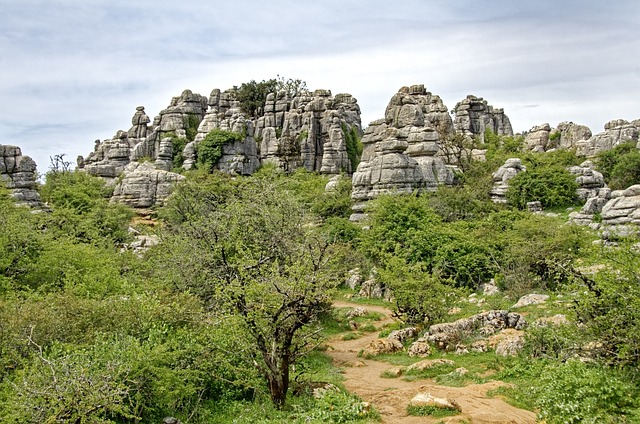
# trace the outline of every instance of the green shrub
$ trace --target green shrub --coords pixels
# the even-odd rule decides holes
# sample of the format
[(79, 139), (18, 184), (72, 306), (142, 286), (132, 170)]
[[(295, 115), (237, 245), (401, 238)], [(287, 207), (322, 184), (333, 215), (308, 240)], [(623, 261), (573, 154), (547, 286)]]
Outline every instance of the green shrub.
[(342, 130), (345, 137), (347, 154), (349, 158), (351, 166), (351, 170), (345, 170), (351, 173), (355, 172), (359, 163), (361, 155), (362, 155), (363, 147), (357, 127), (355, 126), (348, 127), (344, 122), (342, 125)]
[(441, 283), (437, 277), (423, 271), (421, 264), (413, 264), (409, 265), (396, 258), (390, 258), (386, 265), (386, 269), (379, 269), (379, 280), (393, 291), (395, 302), (395, 311), (406, 323), (411, 324), (435, 323), (440, 322), (446, 315), (456, 296), (455, 290)]
[(577, 196), (576, 191), (578, 187), (574, 176), (561, 166), (540, 166), (520, 173), (510, 180), (506, 196), (509, 203), (521, 209), (525, 209), (528, 202), (535, 201), (540, 201), (545, 208), (552, 207), (566, 206), (574, 204)]
[(203, 169), (211, 173), (218, 163), (223, 154), (223, 145), (237, 141), (241, 141), (244, 139), (243, 135), (229, 131), (214, 129), (198, 144), (196, 149), (198, 166)]
[(610, 150), (602, 152), (596, 157), (596, 163), (598, 171), (602, 173), (605, 180), (612, 189), (625, 189), (631, 185), (640, 183), (640, 172), (638, 168), (640, 153), (634, 142), (628, 142), (619, 145)]
[(541, 376), (539, 388), (536, 390), (538, 397), (536, 404), (540, 411), (539, 417), (549, 424), (582, 423), (613, 423), (638, 422), (624, 419), (637, 407), (637, 387), (619, 378), (614, 372), (597, 365), (583, 363), (574, 359), (565, 363), (555, 364), (547, 368)]

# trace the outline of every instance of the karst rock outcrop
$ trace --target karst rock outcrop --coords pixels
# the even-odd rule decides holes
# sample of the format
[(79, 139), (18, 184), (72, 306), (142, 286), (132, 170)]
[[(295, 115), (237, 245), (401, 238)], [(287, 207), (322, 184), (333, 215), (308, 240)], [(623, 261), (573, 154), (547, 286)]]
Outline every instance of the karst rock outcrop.
[(486, 130), (490, 130), (495, 134), (503, 136), (513, 136), (513, 130), (509, 119), (502, 108), (495, 108), (481, 97), (477, 97), (473, 95), (468, 95), (465, 99), (457, 103), (452, 112), (456, 116), (453, 124), (456, 132), (465, 136), (476, 137), (483, 141)]
[(175, 184), (185, 178), (184, 176), (156, 168), (151, 162), (132, 162), (125, 167), (122, 179), (115, 185), (112, 197), (112, 201), (124, 204), (133, 208), (140, 209), (147, 209), (156, 205), (161, 206), (167, 198)]
[[(349, 94), (332, 95), (330, 90), (303, 91), (292, 95), (283, 90), (268, 95), (258, 117), (249, 117), (243, 110), (235, 89), (224, 91), (215, 88), (208, 97), (186, 90), (179, 96), (173, 98), (169, 106), (152, 120), (146, 115), (144, 106), (137, 107), (131, 121), (132, 125), (128, 131), (120, 130), (110, 139), (95, 142), (94, 151), (86, 157), (78, 157), (78, 168), (114, 183), (127, 179), (129, 173), (139, 169), (128, 165), (139, 162), (153, 163), (144, 167), (152, 167), (160, 171), (169, 172), (176, 166), (175, 156), (181, 156), (183, 169), (193, 169), (197, 162), (197, 147), (213, 129), (229, 131), (242, 135), (241, 139), (222, 145), (222, 158), (213, 166), (224, 172), (239, 175), (251, 175), (262, 163), (273, 163), (283, 170), (290, 171), (300, 168), (332, 175), (352, 174), (355, 161), (353, 151), (355, 139), (361, 137), (360, 109), (356, 99)], [(143, 193), (137, 189), (124, 195), (114, 194), (114, 200), (130, 199), (125, 203), (138, 204), (131, 200), (136, 191), (140, 194), (143, 204), (158, 197), (152, 192)], [(163, 179), (178, 181), (177, 174)], [(175, 140), (185, 140), (182, 145)]]
[(362, 204), (382, 194), (399, 192), (410, 193), (416, 191), (435, 191), (440, 184), (452, 184), (454, 175), (452, 171), (437, 154), (440, 148), (440, 135), (453, 132), (453, 123), (445, 105), (439, 97), (427, 91), (423, 85), (415, 85), (410, 87), (403, 87), (392, 97), (385, 111), (385, 118), (371, 122), (365, 131), (362, 141), (364, 148), (360, 163), (352, 179), (352, 200), (357, 202), (351, 219), (356, 220), (361, 218)]
[(557, 149), (575, 149), (579, 143), (583, 143), (592, 137), (591, 131), (588, 127), (570, 122), (561, 122), (554, 129), (547, 123), (534, 127), (527, 132), (525, 136), (525, 148), (529, 150), (538, 152), (551, 151)]
[(526, 171), (526, 166), (523, 165), (521, 159), (517, 158), (508, 158), (505, 162), (497, 171), (492, 174), (494, 184), (490, 193), (492, 201), (496, 203), (507, 203), (506, 195), (510, 180), (515, 177), (518, 173)]
[(627, 142), (631, 142), (638, 143), (640, 127), (640, 120), (629, 122), (622, 119), (616, 119), (605, 124), (605, 131), (601, 133), (592, 136), (586, 140), (580, 141), (575, 144), (576, 148), (576, 154), (582, 156), (589, 157), (593, 157), (605, 151), (611, 150), (618, 145)]
[(20, 147), (0, 144), (0, 180), (10, 191), (11, 195), (15, 200), (17, 204), (23, 205), (39, 209), (42, 205), (39, 193), (35, 190), (36, 182), (36, 163), (28, 156), (23, 156)]

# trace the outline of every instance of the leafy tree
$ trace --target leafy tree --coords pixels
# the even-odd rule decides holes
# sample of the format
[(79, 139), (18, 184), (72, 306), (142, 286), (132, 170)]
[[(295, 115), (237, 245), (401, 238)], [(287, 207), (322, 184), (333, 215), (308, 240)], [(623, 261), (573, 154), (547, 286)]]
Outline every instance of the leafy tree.
[(249, 117), (256, 118), (262, 115), (267, 95), (281, 90), (285, 90), (290, 98), (302, 92), (307, 90), (305, 82), (299, 79), (286, 79), (278, 75), (277, 77), (259, 82), (252, 80), (246, 83), (241, 84), (236, 93), (237, 100), (240, 101), (240, 107)]
[(382, 283), (393, 290), (396, 314), (409, 324), (433, 324), (441, 321), (445, 316), (452, 305), (456, 295), (455, 290), (440, 282), (439, 278), (424, 271), (421, 264), (407, 264), (397, 258), (388, 261), (386, 268), (379, 270), (379, 277)]
[(236, 95), (241, 107), (242, 111), (252, 118), (256, 118), (262, 115), (266, 98), (268, 94), (276, 91), (277, 87), (277, 81), (274, 79), (259, 81), (252, 80), (246, 83), (241, 84), (237, 91)]
[[(279, 408), (284, 406), (289, 384), (289, 368), (313, 346), (318, 329), (314, 328), (318, 315), (330, 306), (332, 290), (340, 281), (332, 277), (330, 246), (308, 227), (304, 212), (295, 198), (284, 191), (279, 191), (268, 181), (254, 179), (246, 181), (235, 196), (212, 208), (204, 215), (192, 217), (166, 237), (159, 249), (163, 252), (157, 257), (164, 263), (172, 263), (183, 270), (181, 284), (197, 293), (222, 316), (235, 316), (242, 322), (243, 335), (252, 340), (255, 350), (253, 359), (267, 382), (272, 401)], [(192, 264), (190, 268), (178, 265), (185, 261)]]
[(579, 296), (576, 303), (576, 310), (580, 322), (586, 326), (588, 332), (601, 343), (595, 353), (606, 361), (613, 364), (637, 367), (640, 363), (640, 253), (632, 240), (626, 240), (620, 247), (602, 250), (599, 254), (600, 260), (606, 264), (605, 268), (593, 276), (589, 276), (578, 274)]

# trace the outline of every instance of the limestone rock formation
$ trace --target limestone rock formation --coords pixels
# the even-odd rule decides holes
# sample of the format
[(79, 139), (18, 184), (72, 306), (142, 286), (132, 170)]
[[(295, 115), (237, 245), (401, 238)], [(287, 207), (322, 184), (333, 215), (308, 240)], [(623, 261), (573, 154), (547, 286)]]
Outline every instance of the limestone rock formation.
[(121, 181), (115, 186), (113, 195), (111, 201), (118, 202), (129, 206), (138, 209), (150, 208), (155, 205), (162, 205), (169, 195), (176, 183), (186, 178), (178, 174), (157, 169), (152, 163), (146, 162), (140, 163), (136, 162), (132, 162), (125, 167)]
[[(187, 89), (171, 100), (170, 105), (151, 121), (142, 106), (138, 106), (131, 120), (132, 126), (128, 131), (120, 130), (111, 139), (96, 141), (94, 151), (86, 157), (78, 157), (78, 168), (114, 183), (121, 174), (127, 180), (127, 173), (132, 171), (128, 165), (137, 161), (152, 161), (158, 170), (167, 171), (173, 168), (176, 155), (183, 154), (185, 170), (195, 167), (197, 146), (211, 130), (218, 129), (243, 134), (243, 139), (222, 146), (222, 155), (216, 167), (223, 172), (240, 175), (251, 175), (262, 163), (271, 162), (288, 171), (303, 167), (309, 170), (334, 175), (353, 172), (350, 151), (362, 132), (359, 107), (356, 99), (348, 94), (332, 95), (329, 90), (304, 91), (291, 98), (285, 91), (268, 94), (262, 116), (255, 118), (245, 116), (234, 89), (223, 91), (215, 88), (208, 98)], [(175, 151), (173, 142), (177, 139), (193, 140), (185, 145), (183, 152)], [(145, 197), (139, 204), (146, 204), (149, 197)], [(128, 200), (132, 204), (138, 203)]]
[(576, 175), (576, 182), (578, 185), (577, 194), (581, 201), (585, 202), (591, 198), (598, 197), (601, 191), (605, 186), (604, 178), (602, 174), (594, 169), (595, 167), (591, 161), (585, 161), (578, 166), (569, 167), (568, 170), (571, 174)]
[(319, 89), (312, 92), (302, 92), (292, 98), (284, 91), (268, 95), (265, 104), (263, 116), (258, 119), (255, 125), (256, 139), (260, 141), (260, 159), (262, 163), (275, 163), (279, 168), (290, 171), (303, 167), (308, 170), (334, 175), (344, 172), (350, 174), (354, 171), (348, 153), (347, 139), (354, 130), (357, 136), (363, 133), (360, 118), (360, 109), (355, 98), (349, 94), (343, 93), (333, 96), (330, 90)]
[(553, 128), (547, 123), (532, 128), (525, 136), (525, 148), (533, 151), (540, 152), (549, 151), (560, 148), (565, 149), (572, 149), (592, 136), (591, 130), (586, 126), (564, 121), (558, 124), (556, 128)]
[[(386, 109), (385, 118), (371, 122), (362, 139), (364, 149), (360, 164), (353, 176), (352, 199), (361, 203), (375, 198), (381, 194), (402, 192), (409, 193), (416, 191), (435, 191), (439, 184), (451, 184), (453, 180), (453, 173), (437, 155), (439, 148), (439, 131), (446, 133), (452, 129), (452, 123), (446, 108), (439, 97), (427, 92), (423, 85), (416, 85), (409, 87), (403, 87), (393, 96)], [(355, 219), (360, 214), (354, 214), (351, 219)]]
[(507, 203), (506, 196), (508, 188), (508, 181), (515, 177), (518, 173), (526, 171), (526, 167), (524, 166), (519, 158), (509, 158), (493, 175), (494, 185), (490, 192), (492, 201), (496, 203)]
[(191, 169), (195, 167), (196, 157), (196, 145), (204, 140), (208, 133), (215, 129), (234, 132), (245, 136), (243, 140), (227, 144), (222, 147), (222, 155), (216, 167), (223, 172), (240, 175), (249, 175), (256, 171), (260, 164), (258, 154), (258, 147), (254, 135), (254, 121), (248, 119), (240, 108), (240, 104), (236, 97), (235, 89), (222, 92), (218, 89), (213, 89), (208, 100), (208, 109), (202, 121), (198, 127), (198, 131), (193, 142), (187, 144), (183, 153), (185, 160), (183, 165), (184, 169)]
[(541, 152), (546, 150), (549, 142), (549, 135), (551, 131), (551, 127), (548, 123), (544, 123), (544, 124), (531, 128), (527, 133), (525, 137), (525, 148), (532, 151)]
[(510, 328), (521, 330), (527, 325), (526, 321), (522, 315), (515, 313), (502, 310), (493, 310), (478, 314), (468, 318), (464, 318), (450, 323), (435, 324), (430, 327), (426, 339), (430, 342), (435, 344), (439, 349), (452, 350), (458, 342), (458, 341), (477, 333), (484, 336), (492, 335), (503, 329)]
[(473, 95), (468, 95), (465, 99), (457, 103), (453, 110), (455, 117), (454, 124), (454, 128), (456, 132), (469, 137), (479, 137), (481, 141), (484, 140), (484, 135), (486, 128), (498, 135), (513, 136), (513, 130), (509, 119), (503, 109), (494, 107), (481, 97), (477, 97)]
[(611, 199), (603, 207), (601, 212), (602, 224), (605, 227), (615, 227), (615, 235), (627, 235), (640, 233), (640, 185), (634, 185), (624, 190), (616, 190), (611, 193)]
[(601, 133), (594, 135), (587, 140), (576, 142), (576, 154), (588, 157), (593, 157), (600, 153), (611, 149), (622, 143), (629, 142), (638, 143), (639, 128), (636, 124), (636, 121), (630, 122), (621, 119), (617, 119), (608, 122), (604, 127), (605, 131)]
[(10, 191), (12, 196), (18, 204), (40, 209), (42, 205), (39, 193), (35, 190), (36, 180), (36, 163), (28, 156), (23, 156), (20, 147), (0, 144), (0, 180)]

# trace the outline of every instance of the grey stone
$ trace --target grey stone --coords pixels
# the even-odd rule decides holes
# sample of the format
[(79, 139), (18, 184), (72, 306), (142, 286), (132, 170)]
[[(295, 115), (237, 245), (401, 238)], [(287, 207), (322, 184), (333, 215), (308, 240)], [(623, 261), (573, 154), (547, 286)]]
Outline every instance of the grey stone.
[(21, 150), (18, 146), (4, 145), (0, 145), (0, 180), (10, 191), (11, 196), (14, 198), (17, 204), (39, 209), (43, 207), (39, 194), (36, 190), (37, 167), (35, 161), (28, 156), (23, 156)]

